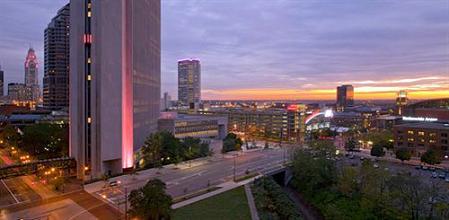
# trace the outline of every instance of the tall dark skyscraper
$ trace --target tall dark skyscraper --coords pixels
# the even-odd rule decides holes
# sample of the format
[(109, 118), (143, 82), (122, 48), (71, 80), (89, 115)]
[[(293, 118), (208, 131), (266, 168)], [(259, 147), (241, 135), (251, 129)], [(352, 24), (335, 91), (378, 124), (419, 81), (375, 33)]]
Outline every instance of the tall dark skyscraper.
[(58, 110), (59, 109), (64, 109), (68, 110), (69, 100), (69, 42), (70, 10), (69, 4), (67, 4), (58, 11), (56, 16), (50, 22), (44, 33), (44, 68), (43, 91), (43, 104), (45, 108)]
[(121, 173), (124, 169), (134, 167), (134, 151), (143, 146), (146, 137), (157, 130), (157, 122), (160, 112), (160, 95), (161, 27), (160, 23), (161, 11), (161, 0), (140, 0), (136, 1), (122, 0), (99, 1), (95, 0), (70, 0), (70, 7), (70, 112), (70, 155), (77, 160), (78, 178), (84, 178), (88, 176), (95, 178), (105, 174), (112, 174)]
[(1, 67), (0, 65), (0, 97), (4, 96), (4, 72)]
[(201, 101), (201, 70), (200, 61), (195, 59), (186, 59), (178, 61), (178, 101), (181, 106), (187, 106), (191, 109), (196, 109), (199, 105)]
[(351, 85), (343, 85), (337, 87), (337, 104), (336, 102), (337, 110), (339, 111), (343, 111), (346, 107), (355, 105), (354, 104), (354, 87)]

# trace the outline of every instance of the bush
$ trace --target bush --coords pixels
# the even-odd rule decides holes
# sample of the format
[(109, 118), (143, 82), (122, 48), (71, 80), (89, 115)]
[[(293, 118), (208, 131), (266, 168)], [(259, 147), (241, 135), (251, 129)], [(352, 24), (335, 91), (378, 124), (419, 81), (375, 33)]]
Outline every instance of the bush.
[(254, 195), (255, 202), (259, 215), (260, 219), (302, 219), (296, 208), (293, 202), (289, 199), (287, 195), (275, 181), (270, 177), (262, 177), (262, 178), (255, 180), (252, 186), (252, 191)]

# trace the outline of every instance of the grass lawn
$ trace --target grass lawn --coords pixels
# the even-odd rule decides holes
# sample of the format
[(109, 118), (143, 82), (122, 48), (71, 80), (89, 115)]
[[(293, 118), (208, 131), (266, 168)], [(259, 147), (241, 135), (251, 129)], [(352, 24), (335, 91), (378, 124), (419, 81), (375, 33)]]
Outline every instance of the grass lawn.
[(195, 220), (208, 220), (212, 219), (215, 220), (219, 219), (230, 220), (230, 219), (235, 220), (247, 220), (251, 219), (251, 214), (247, 202), (245, 191), (243, 187), (240, 187), (214, 196), (189, 205), (183, 207), (175, 210), (172, 216), (174, 220), (182, 220), (186, 219)]

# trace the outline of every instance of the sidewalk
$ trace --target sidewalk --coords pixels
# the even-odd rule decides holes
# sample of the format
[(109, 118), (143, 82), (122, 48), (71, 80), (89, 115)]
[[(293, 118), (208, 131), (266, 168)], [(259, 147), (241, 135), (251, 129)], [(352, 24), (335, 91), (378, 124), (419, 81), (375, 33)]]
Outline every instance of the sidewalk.
[(172, 209), (175, 209), (183, 207), (188, 205), (205, 199), (219, 194), (233, 189), (247, 184), (251, 182), (256, 178), (259, 176), (254, 177), (237, 183), (232, 181), (226, 182), (218, 185), (216, 186), (221, 188), (219, 189), (202, 195), (183, 201), (172, 205)]
[(255, 203), (254, 198), (251, 191), (250, 184), (246, 184), (245, 187), (245, 191), (248, 202), (248, 205), (250, 209), (251, 215), (251, 219), (254, 220), (259, 220), (259, 218), (257, 210)]

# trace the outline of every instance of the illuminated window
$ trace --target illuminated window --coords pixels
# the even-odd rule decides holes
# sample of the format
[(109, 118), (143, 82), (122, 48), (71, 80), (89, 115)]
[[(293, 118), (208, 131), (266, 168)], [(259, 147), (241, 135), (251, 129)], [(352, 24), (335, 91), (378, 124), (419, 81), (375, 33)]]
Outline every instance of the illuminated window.
[(410, 130), (409, 129), (408, 134), (413, 135), (414, 133), (415, 132)]
[(91, 79), (91, 75), (88, 75), (87, 78), (88, 81), (92, 80)]
[(90, 9), (91, 7), (91, 3), (88, 3), (87, 7)]
[(410, 142), (414, 142), (414, 138), (408, 138), (409, 143)]
[(422, 131), (419, 131), (418, 134), (420, 136), (424, 136), (426, 134)]
[(436, 133), (429, 133), (429, 137), (436, 137)]
[(88, 17), (91, 17), (91, 13), (92, 15), (91, 11), (88, 11), (87, 14)]
[(434, 140), (429, 140), (429, 143), (436, 143), (436, 141)]
[(91, 123), (92, 120), (91, 117), (88, 117), (87, 120), (88, 123)]
[(87, 61), (90, 65), (91, 62), (91, 58), (89, 57)]

